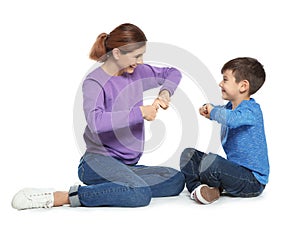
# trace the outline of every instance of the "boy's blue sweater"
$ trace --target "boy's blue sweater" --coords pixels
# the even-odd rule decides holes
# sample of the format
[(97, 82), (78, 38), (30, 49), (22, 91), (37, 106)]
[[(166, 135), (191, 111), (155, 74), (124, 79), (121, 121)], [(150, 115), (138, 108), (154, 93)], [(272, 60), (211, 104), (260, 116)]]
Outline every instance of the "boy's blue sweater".
[(227, 159), (251, 170), (258, 181), (265, 185), (268, 183), (269, 173), (269, 166), (267, 145), (264, 128), (263, 115), (259, 104), (252, 98), (249, 100), (244, 100), (232, 111), (232, 103), (228, 102), (225, 106), (215, 106), (210, 113), (210, 119), (216, 121), (222, 125), (221, 130), (221, 140), (223, 148), (227, 156)]

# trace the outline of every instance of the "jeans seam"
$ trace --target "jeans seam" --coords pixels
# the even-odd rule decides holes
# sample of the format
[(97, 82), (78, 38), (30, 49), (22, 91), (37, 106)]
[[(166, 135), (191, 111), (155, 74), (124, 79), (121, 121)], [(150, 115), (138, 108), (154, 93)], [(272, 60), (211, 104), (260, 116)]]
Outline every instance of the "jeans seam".
[[(113, 188), (115, 189), (102, 190), (101, 192), (97, 191), (98, 192), (91, 192), (93, 193), (89, 192), (82, 193), (81, 192), (80, 197), (90, 197), (91, 195), (96, 196), (106, 194), (114, 193), (118, 192), (122, 192), (129, 191), (129, 189), (127, 188)], [(134, 189), (133, 187), (132, 189)]]
[[(250, 184), (259, 184), (259, 183), (255, 178), (254, 180), (247, 178), (243, 178), (245, 177), (239, 178), (235, 177), (228, 173), (224, 172), (221, 173), (225, 175), (226, 175), (234, 179), (240, 180), (241, 181), (246, 182)], [(246, 193), (242, 192), (238, 193), (240, 197), (248, 197), (257, 196), (262, 193), (262, 190), (258, 190), (258, 191)], [(216, 174), (220, 174), (220, 172), (216, 171), (214, 172), (213, 173), (213, 174), (218, 173)], [(209, 177), (210, 179), (213, 177)]]

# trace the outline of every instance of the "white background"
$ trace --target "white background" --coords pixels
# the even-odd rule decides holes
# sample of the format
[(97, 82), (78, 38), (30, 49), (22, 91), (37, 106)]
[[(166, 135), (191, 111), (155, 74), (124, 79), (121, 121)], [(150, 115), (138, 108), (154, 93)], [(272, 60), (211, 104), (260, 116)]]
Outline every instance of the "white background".
[[(67, 224), (71, 226), (114, 224), (148, 226), (163, 223), (168, 224), (241, 226), (266, 225), (271, 223), (297, 225), (296, 212), (292, 205), (298, 206), (299, 198), (298, 194), (299, 184), (298, 176), (299, 150), (298, 116), (299, 84), (299, 27), (300, 15), (297, 1), (264, 1), (260, 0), (246, 1), (231, 0), (223, 1), (178, 1), (174, 0), (154, 1), (79, 1), (75, 0), (65, 1), (12, 0), (0, 2), (0, 93), (1, 105), (0, 120), (1, 180), (1, 221), (8, 225), (45, 226)], [(167, 43), (183, 48), (199, 58), (209, 69), (218, 82), (221, 78), (220, 69), (225, 62), (238, 56), (249, 56), (257, 58), (264, 64), (267, 75), (266, 83), (254, 97), (260, 103), (264, 113), (271, 168), (270, 182), (262, 199), (242, 200), (230, 199), (218, 204), (207, 206), (198, 206), (186, 198), (177, 202), (175, 198), (155, 199), (149, 207), (131, 209), (113, 208), (79, 208), (73, 209), (65, 207), (48, 210), (17, 211), (11, 208), (10, 202), (14, 194), (23, 187), (53, 187), (59, 190), (67, 190), (70, 185), (77, 181), (77, 166), (80, 155), (73, 131), (73, 107), (77, 90), (84, 75), (93, 64), (88, 58), (89, 50), (100, 32), (109, 32), (118, 25), (125, 22), (135, 23), (144, 31), (149, 41)], [(203, 97), (194, 97), (195, 109), (202, 105)], [(204, 123), (201, 130), (210, 130), (210, 124)], [(169, 132), (168, 138), (174, 136)]]

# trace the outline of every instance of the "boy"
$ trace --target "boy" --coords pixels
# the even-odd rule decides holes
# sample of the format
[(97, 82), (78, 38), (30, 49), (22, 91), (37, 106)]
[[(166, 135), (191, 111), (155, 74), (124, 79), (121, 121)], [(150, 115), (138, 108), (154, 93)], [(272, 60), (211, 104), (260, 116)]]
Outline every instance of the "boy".
[(255, 59), (246, 57), (232, 59), (224, 65), (221, 71), (223, 78), (219, 85), (222, 92), (222, 99), (230, 101), (224, 106), (215, 106), (211, 104), (206, 104), (199, 109), (200, 114), (209, 119), (216, 121), (221, 124), (221, 140), (223, 148), (226, 154), (226, 159), (217, 154), (209, 153), (204, 153), (192, 148), (186, 148), (183, 152), (180, 159), (180, 168), (185, 177), (187, 190), (191, 193), (191, 198), (202, 204), (209, 204), (217, 200), (223, 191), (232, 196), (239, 197), (252, 197), (260, 195), (268, 182), (269, 172), (269, 165), (266, 139), (264, 129), (263, 116), (259, 104), (250, 96), (260, 89), (265, 80), (265, 72), (262, 64)]

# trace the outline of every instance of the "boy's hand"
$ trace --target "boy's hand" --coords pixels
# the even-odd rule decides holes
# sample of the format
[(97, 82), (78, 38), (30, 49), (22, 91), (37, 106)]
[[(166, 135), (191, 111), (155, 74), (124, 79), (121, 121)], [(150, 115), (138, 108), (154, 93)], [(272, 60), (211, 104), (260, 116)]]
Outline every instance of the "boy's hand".
[(211, 104), (207, 103), (208, 104), (204, 104), (199, 110), (199, 113), (203, 116), (209, 119), (210, 119), (210, 113), (213, 108), (213, 106)]

